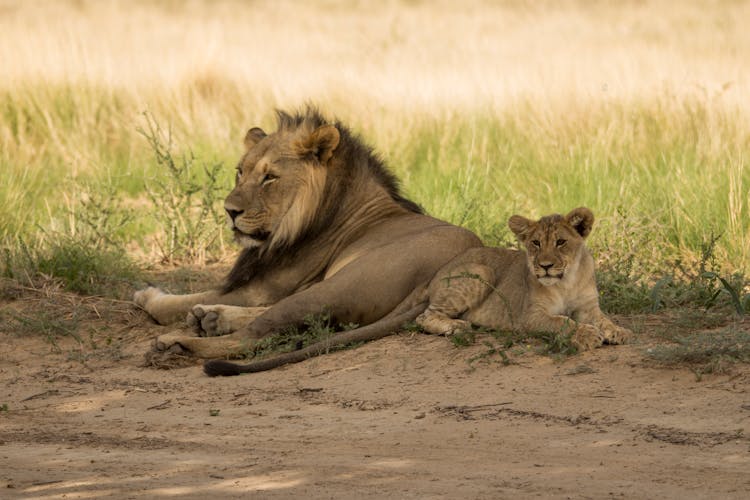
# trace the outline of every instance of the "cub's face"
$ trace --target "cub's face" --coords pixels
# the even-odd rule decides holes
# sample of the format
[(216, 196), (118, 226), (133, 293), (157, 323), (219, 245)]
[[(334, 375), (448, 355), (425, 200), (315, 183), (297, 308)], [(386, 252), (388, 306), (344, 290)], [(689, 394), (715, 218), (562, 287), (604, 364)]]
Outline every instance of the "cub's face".
[(521, 243), (525, 246), (529, 267), (540, 283), (546, 286), (551, 286), (558, 283), (563, 279), (578, 256), (585, 239), (590, 233), (594, 218), (593, 213), (587, 208), (582, 207), (574, 210), (565, 216), (556, 214), (543, 217), (536, 222), (517, 215), (509, 218), (509, 227), (516, 235)]
[(225, 208), (230, 226), (240, 244), (247, 248), (292, 242), (310, 221), (317, 210), (326, 180), (326, 166), (338, 144), (339, 134), (335, 127), (326, 125), (313, 131), (298, 130), (293, 132), (280, 131), (267, 136), (260, 128), (251, 128), (245, 139), (246, 150), (237, 167), (235, 186), (225, 200)]

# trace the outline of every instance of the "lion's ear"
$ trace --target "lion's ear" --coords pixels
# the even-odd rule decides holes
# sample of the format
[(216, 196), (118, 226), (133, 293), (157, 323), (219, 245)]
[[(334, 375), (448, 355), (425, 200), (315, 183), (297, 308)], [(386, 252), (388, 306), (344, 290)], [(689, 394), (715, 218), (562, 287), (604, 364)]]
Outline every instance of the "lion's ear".
[(565, 217), (566, 221), (579, 233), (581, 237), (585, 239), (591, 232), (594, 220), (594, 216), (591, 210), (585, 207), (579, 207), (568, 213)]
[(340, 134), (337, 128), (332, 125), (323, 125), (315, 130), (306, 138), (301, 140), (298, 144), (298, 152), (302, 157), (310, 154), (316, 157), (320, 163), (326, 163), (332, 157), (333, 153), (339, 144), (340, 138)]
[(255, 146), (259, 142), (266, 137), (266, 133), (261, 129), (257, 127), (249, 129), (244, 139), (244, 145), (248, 150)]
[(532, 222), (530, 220), (518, 215), (513, 215), (508, 221), (508, 225), (512, 232), (522, 241), (524, 240), (530, 229)]

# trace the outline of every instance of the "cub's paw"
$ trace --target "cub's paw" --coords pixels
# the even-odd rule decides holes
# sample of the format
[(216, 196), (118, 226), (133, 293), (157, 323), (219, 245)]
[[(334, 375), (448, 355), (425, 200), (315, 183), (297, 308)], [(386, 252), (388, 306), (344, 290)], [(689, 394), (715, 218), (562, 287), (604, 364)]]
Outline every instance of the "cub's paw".
[(416, 318), (416, 323), (424, 329), (428, 333), (438, 335), (450, 336), (462, 332), (466, 332), (471, 330), (471, 323), (463, 320), (450, 318), (441, 314), (437, 314), (431, 311), (427, 311)]
[(633, 332), (627, 328), (615, 326), (610, 329), (605, 331), (604, 339), (607, 344), (619, 345), (620, 344), (625, 344), (631, 341), (633, 337)]
[(466, 332), (470, 332), (472, 329), (471, 323), (463, 320), (453, 319), (445, 325), (445, 330), (441, 333), (446, 336), (452, 336), (452, 335)]
[(590, 325), (579, 324), (576, 330), (571, 337), (571, 343), (580, 351), (590, 350), (600, 346), (604, 343), (604, 337), (601, 331), (597, 328)]

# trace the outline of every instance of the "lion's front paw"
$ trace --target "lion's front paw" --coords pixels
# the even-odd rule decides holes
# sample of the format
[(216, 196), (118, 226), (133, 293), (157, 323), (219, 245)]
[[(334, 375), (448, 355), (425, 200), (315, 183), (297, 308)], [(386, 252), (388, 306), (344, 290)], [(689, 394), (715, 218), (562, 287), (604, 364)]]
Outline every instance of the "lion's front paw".
[(601, 331), (596, 327), (589, 325), (579, 324), (571, 339), (572, 344), (580, 351), (590, 350), (600, 346), (604, 343), (604, 338)]
[(139, 290), (134, 293), (133, 300), (137, 305), (148, 312), (149, 312), (149, 305), (155, 301), (159, 297), (166, 294), (159, 288), (150, 286), (147, 289)]
[(154, 350), (162, 352), (168, 352), (174, 354), (189, 354), (190, 350), (183, 345), (184, 340), (186, 336), (180, 333), (168, 333), (160, 336), (154, 340), (153, 346)]
[(207, 337), (211, 337), (223, 335), (231, 332), (223, 321), (220, 321), (221, 318), (220, 311), (214, 306), (199, 305), (194, 306), (188, 313), (187, 318), (187, 323), (198, 336)]
[(208, 337), (223, 336), (242, 329), (248, 325), (263, 312), (267, 310), (267, 307), (246, 307), (222, 305), (208, 305), (198, 304), (189, 311), (187, 317), (187, 323), (193, 330), (197, 334), (202, 337)]

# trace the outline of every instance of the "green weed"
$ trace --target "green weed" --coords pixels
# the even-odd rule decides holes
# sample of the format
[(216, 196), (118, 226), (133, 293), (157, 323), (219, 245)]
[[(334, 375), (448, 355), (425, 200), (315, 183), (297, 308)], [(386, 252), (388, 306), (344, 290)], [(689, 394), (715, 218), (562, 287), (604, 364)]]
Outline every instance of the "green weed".
[(467, 347), (474, 344), (476, 341), (477, 332), (473, 329), (469, 330), (456, 332), (448, 337), (452, 344), (456, 347)]
[(211, 164), (199, 163), (192, 151), (181, 154), (175, 154), (171, 130), (164, 130), (149, 113), (145, 113), (146, 127), (137, 129), (146, 139), (155, 156), (155, 161), (163, 170), (160, 175), (147, 182), (146, 192), (155, 209), (152, 213), (159, 228), (157, 240), (162, 260), (166, 262), (185, 261), (204, 263), (207, 257), (224, 248), (222, 200), (228, 190), (220, 176), (223, 166), (221, 162)]
[(732, 306), (737, 314), (741, 316), (745, 315), (750, 309), (750, 293), (743, 293), (743, 289), (745, 285), (745, 280), (743, 276), (738, 274), (728, 279), (720, 276), (714, 272), (705, 272), (700, 275), (704, 278), (717, 281), (721, 283), (722, 287), (715, 291), (711, 297), (709, 304), (712, 305), (715, 300), (723, 293), (730, 297)]

